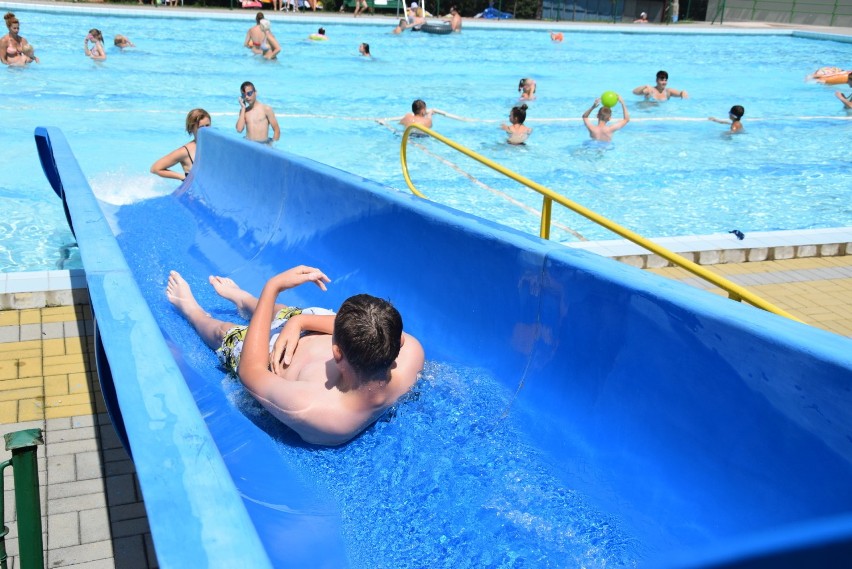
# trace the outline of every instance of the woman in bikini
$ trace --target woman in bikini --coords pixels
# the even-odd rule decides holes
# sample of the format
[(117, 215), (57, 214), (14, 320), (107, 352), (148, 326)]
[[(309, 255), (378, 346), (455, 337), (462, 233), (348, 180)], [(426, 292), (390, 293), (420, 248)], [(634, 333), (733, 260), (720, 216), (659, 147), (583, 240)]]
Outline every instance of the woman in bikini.
[(32, 62), (32, 61), (39, 62), (38, 58), (34, 55), (32, 47), (25, 38), (19, 35), (20, 25), (19, 21), (13, 13), (7, 12), (4, 17), (5, 22), (8, 30), (8, 34), (0, 38), (0, 61), (7, 65), (14, 66), (22, 66)]
[[(106, 55), (103, 40), (103, 36), (100, 30), (96, 29), (91, 29), (86, 37), (84, 41), (84, 52), (86, 56), (90, 57), (94, 60), (102, 61), (106, 59)], [(89, 45), (90, 41), (92, 43), (91, 48)]]
[(250, 49), (257, 54), (263, 54), (261, 47), (264, 42), (266, 35), (260, 26), (260, 22), (265, 19), (262, 12), (258, 12), (256, 15), (256, 25), (253, 26), (247, 31), (244, 42), (244, 46)]
[[(211, 125), (211, 118), (208, 112), (200, 108), (190, 110), (186, 118), (186, 131), (193, 137), (192, 141), (178, 148), (156, 161), (149, 171), (162, 177), (180, 180), (185, 180), (193, 165), (196, 151), (196, 138), (198, 130)], [(181, 165), (183, 172), (178, 172), (168, 169), (177, 164)]]

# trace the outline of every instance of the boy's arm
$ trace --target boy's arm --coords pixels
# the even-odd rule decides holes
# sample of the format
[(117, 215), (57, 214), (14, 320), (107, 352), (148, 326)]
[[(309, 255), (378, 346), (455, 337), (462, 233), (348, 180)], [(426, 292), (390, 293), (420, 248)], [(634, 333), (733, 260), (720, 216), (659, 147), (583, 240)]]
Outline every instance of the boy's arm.
[(249, 391), (262, 398), (266, 398), (279, 378), (269, 370), (269, 328), (273, 318), (277, 296), (283, 291), (312, 281), (323, 290), (326, 290), (325, 283), (331, 281), (319, 269), (303, 266), (299, 266), (274, 276), (265, 284), (254, 313), (249, 324), (244, 342), (238, 369), (239, 378)]
[(280, 128), (276, 117), (272, 108), (266, 105), (267, 113), (267, 118), (273, 130), (273, 141), (278, 141), (280, 137)]
[(583, 113), (582, 117), (585, 125), (590, 132), (592, 132), (594, 124), (589, 117), (592, 111), (599, 105), (600, 99), (596, 98), (593, 103), (592, 106)]
[(647, 85), (642, 85), (632, 90), (633, 94), (638, 95), (642, 95), (647, 94), (647, 89), (650, 87)]
[(236, 125), (237, 132), (241, 132), (245, 129), (246, 123), (246, 119), (245, 115), (246, 111), (245, 105), (242, 98), (239, 99), (240, 109)]
[(732, 124), (732, 121), (726, 120), (718, 119), (714, 117), (708, 117), (708, 120), (721, 124), (725, 124), (729, 125)]
[(843, 103), (846, 108), (852, 108), (852, 99), (849, 99), (844, 96), (840, 91), (836, 91), (835, 94), (838, 99)]
[(684, 90), (678, 90), (670, 88), (668, 89), (669, 93), (669, 96), (673, 96), (682, 98), (683, 99), (688, 98), (688, 93)]
[(621, 104), (623, 115), (623, 119), (614, 124), (610, 129), (611, 132), (623, 128), (630, 120), (629, 112), (625, 103), (621, 96), (619, 94), (618, 99)]

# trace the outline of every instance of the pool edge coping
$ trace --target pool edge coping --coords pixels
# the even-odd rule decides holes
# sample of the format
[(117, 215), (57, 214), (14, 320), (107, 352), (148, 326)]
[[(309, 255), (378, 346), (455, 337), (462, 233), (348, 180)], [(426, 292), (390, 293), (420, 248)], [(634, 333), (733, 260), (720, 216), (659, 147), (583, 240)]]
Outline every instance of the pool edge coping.
[[(804, 258), (827, 257), (852, 255), (852, 227), (760, 232), (747, 233), (742, 241), (730, 234), (699, 235), (655, 238), (650, 240), (700, 265), (706, 266)], [(89, 303), (86, 276), (84, 269), (70, 269), (0, 273), (0, 310), (18, 310)], [(588, 251), (642, 269), (664, 268), (672, 265), (669, 261), (624, 239), (564, 243), (568, 248)]]

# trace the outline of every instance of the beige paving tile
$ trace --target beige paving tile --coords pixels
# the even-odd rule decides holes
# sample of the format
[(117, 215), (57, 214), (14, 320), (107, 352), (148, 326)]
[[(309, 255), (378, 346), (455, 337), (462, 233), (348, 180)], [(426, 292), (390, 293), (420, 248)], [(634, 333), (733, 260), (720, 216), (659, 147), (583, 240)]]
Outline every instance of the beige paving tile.
[(0, 311), (0, 326), (17, 326), (19, 323), (19, 311), (13, 310), (6, 310), (4, 311)]
[(55, 339), (46, 339), (41, 342), (41, 348), (44, 356), (60, 356), (66, 354), (66, 339), (62, 338), (57, 338)]
[(0, 401), (0, 424), (10, 424), (18, 422), (18, 412), (17, 414), (18, 404), (17, 399), (12, 401)]

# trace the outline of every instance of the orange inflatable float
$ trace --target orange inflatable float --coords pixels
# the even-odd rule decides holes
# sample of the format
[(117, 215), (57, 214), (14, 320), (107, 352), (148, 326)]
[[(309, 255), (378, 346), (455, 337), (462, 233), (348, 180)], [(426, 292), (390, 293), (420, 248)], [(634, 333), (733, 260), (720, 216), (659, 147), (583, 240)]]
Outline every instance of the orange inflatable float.
[(852, 71), (846, 70), (836, 67), (822, 67), (807, 77), (808, 79), (812, 79), (820, 83), (833, 85), (846, 83), (849, 75)]

